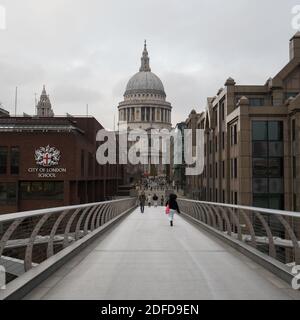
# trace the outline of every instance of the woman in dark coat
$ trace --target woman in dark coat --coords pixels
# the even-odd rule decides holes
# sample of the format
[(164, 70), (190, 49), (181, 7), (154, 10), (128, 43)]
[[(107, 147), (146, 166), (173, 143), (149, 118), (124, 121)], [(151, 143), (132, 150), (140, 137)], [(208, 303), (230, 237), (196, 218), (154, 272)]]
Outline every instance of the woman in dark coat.
[(170, 222), (170, 226), (173, 227), (174, 225), (174, 216), (176, 212), (180, 214), (180, 210), (177, 201), (177, 195), (173, 194), (170, 194), (169, 199), (166, 204), (167, 207), (168, 205), (170, 209), (169, 218)]

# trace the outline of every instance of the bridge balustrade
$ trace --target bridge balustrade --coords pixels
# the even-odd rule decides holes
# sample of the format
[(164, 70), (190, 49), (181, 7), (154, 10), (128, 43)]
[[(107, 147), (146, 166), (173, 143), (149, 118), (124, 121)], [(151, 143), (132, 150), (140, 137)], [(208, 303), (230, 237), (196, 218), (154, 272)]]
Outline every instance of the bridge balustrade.
[(67, 248), (72, 244), (86, 237), (101, 228), (124, 213), (136, 207), (136, 198), (127, 198), (119, 200), (74, 206), (47, 209), (4, 215), (0, 216), (0, 265), (6, 272), (6, 283), (11, 282), (33, 268)]
[(179, 199), (178, 202), (181, 209), (189, 218), (199, 222), (210, 229), (227, 236), (238, 242), (248, 245), (278, 261), (292, 267), (296, 265), (300, 265), (300, 213), (251, 207), (217, 203), (205, 202), (183, 199)]

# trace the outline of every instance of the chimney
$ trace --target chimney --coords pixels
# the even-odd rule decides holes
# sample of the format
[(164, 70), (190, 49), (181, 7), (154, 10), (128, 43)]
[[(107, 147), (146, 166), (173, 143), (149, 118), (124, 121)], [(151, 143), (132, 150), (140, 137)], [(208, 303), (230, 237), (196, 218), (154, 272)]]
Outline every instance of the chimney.
[(295, 58), (300, 58), (300, 32), (297, 32), (292, 38), (290, 41), (290, 60), (293, 60)]

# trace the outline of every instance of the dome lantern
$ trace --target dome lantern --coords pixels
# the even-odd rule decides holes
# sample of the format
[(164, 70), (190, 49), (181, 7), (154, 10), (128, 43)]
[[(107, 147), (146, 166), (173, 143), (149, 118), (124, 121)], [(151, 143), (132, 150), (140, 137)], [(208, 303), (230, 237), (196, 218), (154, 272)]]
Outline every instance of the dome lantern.
[(150, 60), (147, 49), (147, 43), (145, 39), (144, 48), (143, 55), (141, 59), (141, 65), (140, 72), (151, 72), (150, 64)]

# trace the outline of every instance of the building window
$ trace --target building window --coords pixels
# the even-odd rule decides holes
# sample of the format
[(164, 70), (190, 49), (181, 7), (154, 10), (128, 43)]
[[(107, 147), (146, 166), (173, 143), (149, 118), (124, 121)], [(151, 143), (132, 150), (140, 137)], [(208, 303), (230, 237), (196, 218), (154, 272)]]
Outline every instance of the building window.
[(15, 175), (19, 174), (20, 156), (20, 152), (19, 147), (11, 147), (10, 154), (10, 170), (11, 174)]
[(218, 150), (218, 138), (216, 135), (215, 140), (215, 151), (217, 154)]
[(235, 159), (231, 159), (231, 177), (232, 179), (236, 179), (238, 176), (238, 163), (237, 158), (233, 158)]
[(268, 140), (271, 141), (282, 141), (283, 139), (283, 122), (281, 121), (269, 121), (268, 124)]
[(33, 182), (21, 182), (20, 187), (21, 193), (20, 191), (21, 199), (24, 200), (63, 200), (64, 198), (64, 183), (55, 181), (56, 182), (40, 181), (35, 181)]
[(292, 121), (292, 141), (295, 141), (296, 139), (296, 121), (294, 118)]
[(222, 135), (222, 148), (224, 151), (225, 147), (225, 132), (223, 132)]
[(1, 182), (0, 185), (0, 204), (5, 205), (11, 205), (16, 204), (17, 200), (17, 190), (16, 183), (6, 183)]
[(6, 174), (7, 172), (7, 167), (8, 151), (8, 147), (0, 147), (0, 174)]
[(218, 179), (218, 164), (216, 161), (215, 168), (215, 178)]
[(279, 158), (269, 158), (268, 161), (268, 176), (271, 178), (279, 178), (283, 177), (284, 168), (283, 162), (283, 158), (281, 157)]
[(234, 178), (236, 179), (238, 176), (238, 161), (236, 157), (233, 162), (234, 164)]
[(268, 140), (268, 122), (266, 121), (253, 121), (252, 130), (252, 137), (253, 141), (264, 141)]
[(283, 121), (253, 121), (252, 125), (253, 151), (253, 171), (253, 180), (252, 184), (253, 192), (253, 205), (259, 207), (275, 209), (284, 209), (284, 184), (283, 180), (284, 174), (284, 166), (283, 127)]
[(222, 176), (224, 180), (225, 178), (225, 161), (222, 161)]
[(264, 103), (264, 98), (249, 98), (249, 105), (253, 107), (257, 107), (264, 106), (265, 102)]
[(223, 102), (221, 106), (222, 121), (226, 120), (225, 119), (225, 103)]
[(238, 142), (237, 131), (237, 125), (238, 124), (234, 125), (233, 130), (233, 143), (235, 146)]
[(281, 121), (253, 121), (252, 130), (252, 140), (255, 141), (282, 141), (283, 139), (283, 122)]
[(267, 158), (253, 158), (253, 177), (256, 178), (266, 177), (268, 174), (268, 162)]
[(216, 107), (214, 110), (214, 122), (216, 128), (218, 125), (218, 111)]
[(231, 127), (231, 144), (232, 146), (237, 144), (238, 140), (237, 142), (238, 139), (237, 136), (237, 124), (233, 125)]

